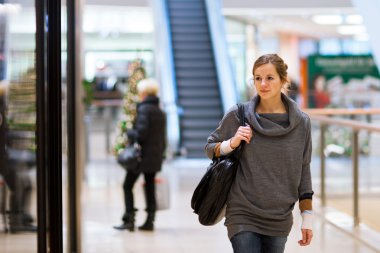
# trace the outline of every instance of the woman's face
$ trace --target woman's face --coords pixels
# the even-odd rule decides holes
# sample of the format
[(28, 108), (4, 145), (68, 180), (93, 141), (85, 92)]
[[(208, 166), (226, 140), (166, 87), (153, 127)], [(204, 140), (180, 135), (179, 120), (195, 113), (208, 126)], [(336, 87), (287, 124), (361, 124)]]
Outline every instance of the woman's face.
[(260, 98), (264, 100), (268, 99), (279, 98), (281, 97), (281, 91), (283, 83), (282, 82), (279, 75), (276, 70), (275, 66), (273, 64), (269, 63), (261, 66), (256, 69), (254, 73), (254, 83), (257, 91), (260, 96)]

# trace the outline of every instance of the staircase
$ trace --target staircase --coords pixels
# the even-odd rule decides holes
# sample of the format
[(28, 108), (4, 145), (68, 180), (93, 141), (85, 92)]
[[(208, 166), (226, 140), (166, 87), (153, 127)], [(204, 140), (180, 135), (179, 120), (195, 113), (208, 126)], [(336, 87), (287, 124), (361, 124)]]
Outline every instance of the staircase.
[(167, 0), (169, 19), (171, 34), (177, 88), (178, 106), (182, 108), (183, 112), (180, 116), (180, 146), (186, 150), (186, 156), (189, 158), (205, 158), (204, 148), (207, 138), (210, 134), (217, 126), (223, 115), (223, 111), (211, 41), (206, 10), (204, 0)]

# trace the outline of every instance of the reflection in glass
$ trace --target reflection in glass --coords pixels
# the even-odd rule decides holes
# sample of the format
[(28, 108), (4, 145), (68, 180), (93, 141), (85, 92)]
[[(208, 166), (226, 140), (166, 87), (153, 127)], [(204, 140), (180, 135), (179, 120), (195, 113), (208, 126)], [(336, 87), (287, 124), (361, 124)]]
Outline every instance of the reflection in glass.
[[(0, 213), (2, 217), (0, 237), (0, 247), (2, 252), (37, 252), (36, 223), (36, 138), (35, 134), (36, 126), (36, 91), (35, 50), (35, 11), (34, 6), (26, 6), (18, 1), (0, 1)], [(14, 235), (22, 234), (22, 237)], [(25, 245), (23, 249), (21, 245)]]

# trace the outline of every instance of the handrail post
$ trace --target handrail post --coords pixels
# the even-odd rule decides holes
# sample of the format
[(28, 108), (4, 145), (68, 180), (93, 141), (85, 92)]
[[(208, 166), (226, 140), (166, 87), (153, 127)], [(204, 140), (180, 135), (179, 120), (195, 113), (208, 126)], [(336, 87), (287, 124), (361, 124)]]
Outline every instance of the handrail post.
[(325, 146), (325, 139), (326, 125), (323, 123), (321, 123), (320, 126), (320, 175), (321, 179), (320, 184), (321, 197), (321, 201), (322, 207), (325, 207), (326, 205), (325, 183), (325, 158), (324, 150)]
[(110, 140), (111, 128), (111, 124), (113, 119), (112, 118), (111, 112), (112, 108), (110, 107), (103, 107), (105, 116), (104, 118), (105, 120), (105, 136), (106, 152), (108, 155), (111, 150), (110, 145), (111, 147)]
[(359, 224), (359, 169), (359, 159), (358, 161), (359, 151), (358, 139), (359, 131), (357, 130), (353, 130), (352, 147), (352, 151), (353, 181), (353, 212), (354, 226), (358, 226)]

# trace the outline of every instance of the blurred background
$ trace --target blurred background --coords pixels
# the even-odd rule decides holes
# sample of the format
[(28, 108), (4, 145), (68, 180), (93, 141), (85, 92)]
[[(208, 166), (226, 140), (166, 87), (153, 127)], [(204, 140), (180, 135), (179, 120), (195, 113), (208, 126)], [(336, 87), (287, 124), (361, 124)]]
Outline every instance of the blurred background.
[[(203, 150), (207, 138), (229, 107), (248, 100), (256, 93), (250, 82), (253, 62), (264, 53), (277, 53), (287, 62), (290, 85), (289, 95), (312, 119), (313, 152), (312, 171), (315, 202), (315, 242), (307, 249), (296, 246), (299, 235), (299, 220), (295, 209), (295, 221), (286, 252), (380, 252), (380, 217), (377, 213), (380, 207), (380, 64), (380, 36), (378, 32), (380, 1), (340, 0), (300, 1), (258, 0), (254, 1), (232, 0), (99, 0), (65, 1), (48, 4), (41, 0), (0, 0), (0, 217), (0, 252), (65, 252), (233, 252), (222, 223), (210, 228), (201, 227), (190, 207), (191, 195), (209, 162)], [(123, 211), (122, 185), (125, 172), (116, 162), (116, 154), (124, 147), (125, 130), (131, 128), (128, 112), (137, 95), (130, 90), (144, 77), (154, 77), (160, 84), (160, 100), (168, 121), (168, 146), (162, 175), (170, 189), (170, 209), (158, 213), (156, 231), (151, 234), (112, 231), (112, 227), (120, 218)], [(136, 187), (138, 205), (144, 209), (142, 187)]]

